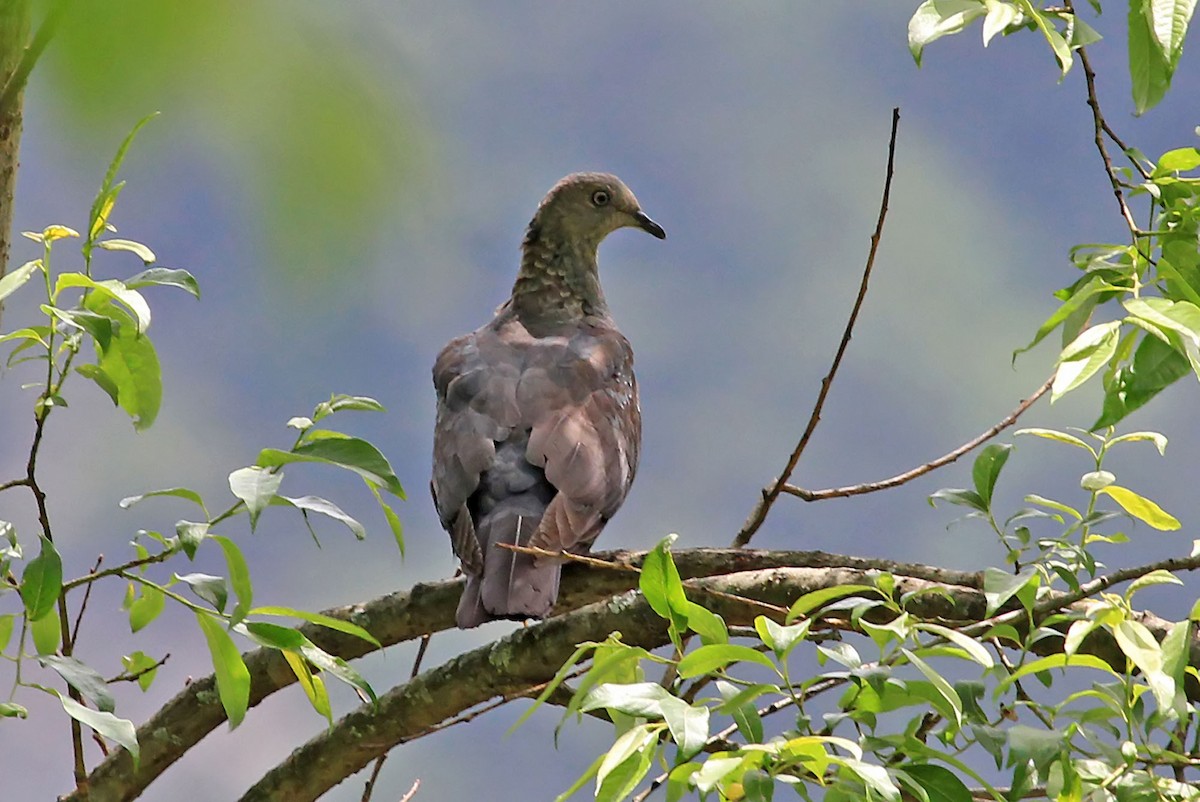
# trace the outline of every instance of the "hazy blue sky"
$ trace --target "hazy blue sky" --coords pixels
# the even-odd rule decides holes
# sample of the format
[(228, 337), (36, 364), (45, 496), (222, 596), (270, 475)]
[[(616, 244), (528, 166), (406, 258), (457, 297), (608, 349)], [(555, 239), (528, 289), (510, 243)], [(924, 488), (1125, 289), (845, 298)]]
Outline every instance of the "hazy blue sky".
[[(295, 517), (271, 509), (255, 535), (230, 526), (250, 558), (258, 601), (316, 608), (360, 600), (452, 573), (455, 565), (426, 493), (433, 407), (429, 367), (443, 342), (482, 323), (509, 292), (522, 230), (545, 190), (567, 172), (596, 168), (620, 174), (670, 235), (666, 241), (620, 231), (601, 248), (602, 276), (612, 309), (636, 349), (645, 427), (642, 467), (630, 499), (597, 546), (643, 548), (676, 531), (680, 547), (727, 544), (801, 432), (852, 301), (876, 215), (892, 106), (903, 109), (892, 207), (869, 298), (819, 431), (794, 479), (813, 488), (882, 478), (933, 458), (993, 423), (1046, 378), (1055, 353), (1051, 342), (1009, 368), (1009, 357), (1055, 307), (1050, 292), (1076, 278), (1066, 253), (1073, 243), (1119, 240), (1123, 231), (1094, 148), (1080, 70), (1060, 82), (1047, 46), (1032, 33), (980, 47), (978, 28), (931, 46), (919, 71), (905, 48), (906, 21), (916, 3), (690, 2), (356, 4), (352, 15), (322, 3), (216, 4), (182, 50), (157, 43), (141, 0), (105, 6), (124, 40), (92, 43), (84, 60), (54, 53), (88, 38), (68, 28), (30, 84), (16, 215), (18, 230), (59, 222), (82, 228), (91, 196), (122, 133), (147, 111), (162, 110), (128, 158), (115, 225), (200, 280), (203, 301), (165, 290), (150, 292), (167, 394), (158, 424), (142, 435), (81, 380), (50, 426), (43, 465), (68, 573), (84, 572), (99, 551), (116, 562), (137, 528), (169, 529), (191, 510), (162, 500), (121, 512), (120, 497), (181, 483), (227, 503), (226, 474), (253, 461), (259, 448), (291, 443), (283, 422), (335, 391), (376, 396), (390, 412), (334, 420), (383, 447), (410, 495), (398, 509), (407, 527), (408, 557), (403, 562), (362, 484), (321, 469), (289, 469), (284, 492), (328, 495), (369, 526), (365, 544), (329, 524), (318, 551)], [(521, 704), (395, 751), (385, 766), (377, 799), (397, 799), (419, 776), (422, 800), (552, 798), (585, 768), (609, 736), (600, 725), (567, 726), (552, 751), (553, 710), (505, 738)], [(956, 513), (928, 508), (929, 491), (969, 483), (969, 462), (889, 493), (810, 505), (785, 497), (754, 542), (759, 547), (821, 549), (967, 567), (1002, 564), (1003, 553), (980, 526), (945, 527)], [(150, 788), (144, 799), (232, 799), (322, 724), (296, 688), (273, 697), (235, 732), (218, 731)], [(119, 647), (172, 652), (149, 696), (123, 699), (117, 713), (141, 721), (188, 678), (211, 670), (191, 616), (172, 609), (135, 639), (115, 614), (122, 588), (112, 585), (94, 597), (80, 655), (112, 675)], [(1163, 430), (1173, 439), (1165, 460), (1134, 447), (1111, 466), (1128, 485), (1158, 498), (1194, 532), (1194, 486), (1184, 478), (1200, 457), (1196, 381), (1186, 378), (1128, 426)], [(1115, 128), (1150, 154), (1194, 142), (1196, 75), (1185, 57), (1173, 95), (1144, 119), (1132, 118), (1119, 8), (1092, 24), (1112, 37), (1094, 47), (1103, 103)], [(69, 787), (68, 725), (52, 704), (25, 695), (35, 718), (0, 725), (0, 753), (21, 762), (33, 800)], [(1001, 505), (1034, 491), (1078, 499), (1079, 454), (1041, 442), (1021, 442), (1000, 485)], [(31, 429), (28, 367), (0, 376), (0, 480), (20, 474)], [(1031, 410), (1025, 425), (1088, 425), (1099, 407), (1096, 392)], [(380, 691), (407, 678), (413, 650), (404, 645), (359, 666)], [(426, 666), (507, 630), (511, 624), (436, 636)], [(28, 544), (36, 530), (26, 496), (0, 495), (0, 519), (15, 520)], [(1140, 555), (1186, 552), (1187, 537), (1136, 529)], [(140, 269), (131, 255), (102, 254), (96, 272), (121, 277)], [(30, 289), (10, 300), (5, 329), (29, 319)], [(276, 161), (307, 152), (306, 169), (269, 180)], [(358, 800), (363, 781), (356, 777), (327, 798)], [(204, 554), (188, 569), (221, 573), (216, 554)], [(14, 262), (36, 257), (32, 243), (17, 240)]]

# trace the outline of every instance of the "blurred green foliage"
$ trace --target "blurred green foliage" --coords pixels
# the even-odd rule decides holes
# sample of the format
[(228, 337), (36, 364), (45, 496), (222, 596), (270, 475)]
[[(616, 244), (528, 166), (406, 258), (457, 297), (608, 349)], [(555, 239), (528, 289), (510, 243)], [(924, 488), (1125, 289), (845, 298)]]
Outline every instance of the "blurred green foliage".
[(76, 4), (38, 70), (77, 136), (89, 140), (125, 129), (129, 120), (153, 110), (168, 110), (167, 119), (181, 120), (221, 152), (221, 160), (251, 191), (273, 267), (323, 285), (353, 270), (359, 254), (421, 166), (423, 133), (411, 122), (411, 105), (385, 49), (364, 44), (363, 28), (329, 26), (328, 14), (311, 12), (299, 4), (279, 2), (242, 3), (222, 0), (200, 3), (164, 3), (159, 0), (119, 0)]

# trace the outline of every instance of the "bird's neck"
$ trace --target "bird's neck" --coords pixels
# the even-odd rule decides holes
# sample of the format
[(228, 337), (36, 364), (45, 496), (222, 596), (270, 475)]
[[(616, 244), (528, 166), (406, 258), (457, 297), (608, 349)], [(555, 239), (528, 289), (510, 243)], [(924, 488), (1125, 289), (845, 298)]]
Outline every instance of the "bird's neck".
[(526, 325), (544, 328), (572, 323), (589, 316), (607, 315), (608, 308), (599, 282), (597, 260), (597, 243), (554, 241), (541, 236), (535, 226), (531, 226), (523, 243), (521, 265), (512, 293), (513, 309)]

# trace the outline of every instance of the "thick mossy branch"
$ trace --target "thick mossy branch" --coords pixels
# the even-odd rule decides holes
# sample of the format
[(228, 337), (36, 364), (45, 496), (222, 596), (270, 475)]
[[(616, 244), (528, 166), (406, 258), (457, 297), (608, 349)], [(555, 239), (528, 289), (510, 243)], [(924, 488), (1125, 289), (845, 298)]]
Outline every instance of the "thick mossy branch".
[[(365, 705), (304, 746), (260, 781), (245, 799), (314, 799), (394, 746), (421, 736), (444, 721), (498, 696), (519, 696), (549, 680), (581, 641), (600, 641), (618, 629), (626, 642), (651, 648), (667, 643), (666, 624), (649, 610), (635, 589), (643, 553), (617, 552), (593, 555), (614, 565), (611, 569), (570, 563), (564, 569), (557, 616), (456, 658), (383, 695), (377, 709)], [(907, 608), (915, 616), (951, 623), (982, 620), (985, 610), (981, 573), (816, 552), (774, 552), (747, 550), (696, 549), (672, 554), (690, 594), (733, 624), (749, 625), (764, 609), (733, 598), (742, 596), (786, 608), (796, 597), (813, 590), (847, 584), (872, 584), (871, 572), (886, 571), (897, 577), (897, 594), (938, 586), (949, 595), (927, 593), (912, 599)], [(211, 675), (190, 684), (137, 730), (142, 753), (137, 774), (126, 752), (118, 750), (92, 772), (90, 780), (92, 802), (122, 802), (135, 799), (156, 777), (226, 719)], [(365, 626), (385, 647), (452, 627), (462, 580), (422, 584), (366, 603), (329, 610), (327, 614)], [(278, 651), (260, 649), (245, 655), (251, 678), (251, 706), (296, 680)], [(305, 625), (303, 632), (326, 651), (350, 660), (375, 650), (370, 643), (320, 627)], [(1084, 648), (1124, 670), (1124, 658), (1110, 636), (1098, 630)], [(1150, 614), (1140, 618), (1161, 640), (1170, 624)], [(1200, 666), (1200, 641), (1192, 641), (1191, 663)], [(1061, 641), (1042, 639), (1039, 649), (1061, 649)], [(1192, 568), (1187, 560), (1167, 568)]]

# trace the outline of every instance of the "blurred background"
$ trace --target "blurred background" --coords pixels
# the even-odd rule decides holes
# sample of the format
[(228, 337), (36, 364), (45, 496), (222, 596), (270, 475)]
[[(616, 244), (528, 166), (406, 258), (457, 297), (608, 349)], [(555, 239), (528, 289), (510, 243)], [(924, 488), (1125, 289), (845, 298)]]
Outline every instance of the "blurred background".
[[(267, 446), (287, 448), (295, 435), (283, 423), (336, 392), (373, 395), (388, 414), (344, 413), (330, 423), (380, 445), (409, 493), (397, 509), (407, 528), (403, 559), (371, 497), (355, 477), (309, 465), (288, 468), (283, 493), (326, 495), (369, 527), (361, 544), (336, 523), (318, 520), (319, 549), (292, 510), (270, 509), (252, 536), (242, 518), (220, 528), (248, 553), (258, 602), (321, 610), (451, 575), (456, 567), (426, 492), (433, 412), (430, 364), (444, 342), (485, 322), (512, 286), (522, 230), (545, 191), (566, 172), (601, 169), (619, 174), (670, 236), (663, 243), (629, 230), (613, 235), (600, 252), (605, 293), (636, 351), (645, 429), (642, 465), (630, 499), (596, 546), (643, 549), (674, 531), (679, 547), (727, 545), (800, 436), (854, 297), (877, 213), (892, 106), (902, 113), (892, 206), (867, 303), (817, 433), (793, 480), (810, 489), (880, 479), (930, 460), (993, 424), (1045, 379), (1057, 352), (1057, 336), (1010, 367), (1010, 356), (1057, 305), (1049, 293), (1077, 278), (1066, 252), (1074, 243), (1122, 241), (1125, 234), (1097, 155), (1079, 66), (1061, 83), (1048, 46), (1030, 32), (980, 48), (979, 27), (932, 45), (918, 70), (906, 48), (906, 23), (917, 2), (880, 4), (675, 2), (602, 4), (363, 2), (347, 7), (315, 2), (78, 3), (28, 84), (15, 230), (61, 223), (83, 230), (91, 200), (120, 138), (148, 111), (163, 113), (142, 132), (121, 173), (128, 182), (112, 218), (122, 236), (151, 245), (162, 264), (194, 272), (204, 299), (168, 289), (148, 289), (166, 392), (157, 424), (140, 435), (91, 383), (75, 379), (48, 428), (41, 471), (68, 576), (84, 573), (101, 552), (115, 565), (139, 528), (168, 532), (193, 510), (179, 500), (157, 499), (120, 511), (119, 498), (179, 484), (200, 490), (213, 510), (232, 502), (225, 477)], [(521, 703), (393, 751), (373, 798), (397, 799), (420, 777), (418, 800), (554, 798), (612, 741), (608, 727), (568, 724), (553, 747), (553, 708), (506, 736)], [(817, 549), (968, 568), (1004, 563), (989, 531), (925, 500), (937, 487), (970, 485), (969, 459), (895, 491), (810, 505), (784, 496), (752, 545), (762, 548)], [(1144, 443), (1117, 451), (1107, 466), (1122, 483), (1157, 500), (1185, 524), (1181, 534), (1129, 527), (1136, 548), (1110, 551), (1115, 562), (1188, 552), (1197, 521), (1193, 468), (1200, 460), (1196, 381), (1186, 378), (1123, 426), (1160, 430), (1172, 439), (1165, 459)], [(231, 800), (324, 724), (295, 687), (271, 697), (235, 731), (217, 731), (151, 786), (144, 799)], [(191, 614), (171, 607), (146, 630), (130, 638), (115, 582), (93, 594), (77, 654), (109, 676), (130, 649), (171, 655), (148, 695), (125, 686), (116, 713), (140, 723), (189, 678), (212, 671)], [(1089, 22), (1108, 37), (1093, 48), (1101, 101), (1115, 130), (1150, 155), (1195, 142), (1197, 76), (1187, 56), (1164, 104), (1139, 120), (1131, 115), (1122, 10)], [(0, 722), (0, 754), (27, 799), (47, 799), (70, 788), (69, 726), (56, 703), (24, 692), (31, 719)], [(996, 492), (1002, 510), (1032, 491), (1082, 504), (1083, 452), (1022, 437)], [(0, 480), (22, 475), (32, 432), (33, 370), (26, 364), (0, 375)], [(1021, 420), (1025, 426), (1089, 426), (1100, 408), (1097, 386), (1050, 406), (1044, 399)], [(414, 651), (408, 644), (355, 664), (381, 693), (407, 678)], [(425, 667), (504, 634), (512, 624), (435, 636)], [(0, 494), (0, 519), (14, 521), (29, 553), (37, 530), (28, 493)], [(4, 330), (33, 322), (39, 299), (33, 283), (7, 303)], [(132, 254), (98, 252), (97, 275), (125, 278), (142, 268)], [(205, 547), (193, 565), (158, 570), (225, 572), (219, 551)], [(1145, 592), (1164, 615), (1184, 615), (1186, 594)], [(330, 792), (329, 800), (360, 799), (365, 774)], [(34, 243), (16, 239), (13, 265), (41, 255)], [(60, 242), (56, 267), (77, 270), (78, 255)], [(357, 703), (352, 694), (331, 687), (340, 713)]]

